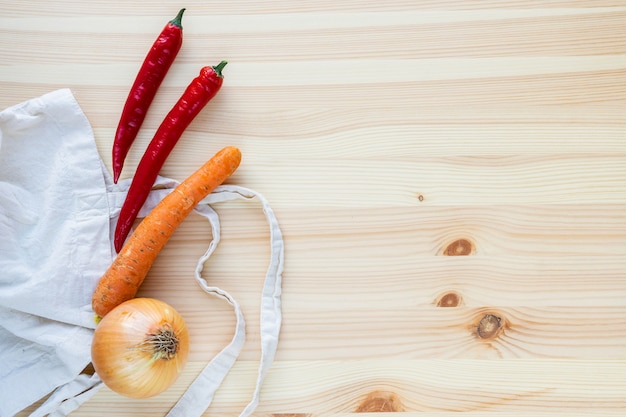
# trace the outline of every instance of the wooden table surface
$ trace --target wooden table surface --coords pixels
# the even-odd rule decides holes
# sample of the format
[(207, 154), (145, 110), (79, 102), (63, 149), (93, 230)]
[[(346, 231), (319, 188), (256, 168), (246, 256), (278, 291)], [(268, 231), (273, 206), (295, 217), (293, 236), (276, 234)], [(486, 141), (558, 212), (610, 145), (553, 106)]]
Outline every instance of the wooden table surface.
[[(626, 1), (622, 0), (557, 0), (327, 1), (168, 1), (0, 1), (0, 104), (3, 108), (59, 88), (70, 87), (92, 125), (99, 150), (108, 168), (113, 135), (127, 93), (145, 53), (166, 22), (184, 6), (184, 45), (163, 84), (128, 159), (123, 177), (130, 177), (161, 119), (201, 67), (228, 60), (223, 89), (192, 123), (163, 168), (162, 175), (182, 180), (223, 145), (239, 146), (245, 159), (229, 182), (251, 188), (268, 198), (284, 232), (286, 252), (283, 292), (283, 325), (276, 359), (266, 379), (255, 416), (344, 416), (373, 411), (412, 416), (590, 416), (625, 416), (626, 410)], [(168, 392), (147, 400), (130, 400), (104, 388), (72, 415), (164, 416), (207, 362), (231, 339), (235, 318), (229, 305), (202, 292), (193, 279), (195, 263), (210, 241), (210, 226), (193, 213), (175, 234), (147, 277), (140, 294), (168, 301), (187, 319), (192, 339), (189, 364)], [(248, 323), (248, 338), (240, 358), (204, 415), (237, 416), (252, 396), (260, 352), (258, 323), (261, 286), (269, 258), (268, 227), (258, 204), (224, 203), (215, 206), (222, 218), (222, 242), (203, 273), (212, 284), (227, 290), (241, 303)]]

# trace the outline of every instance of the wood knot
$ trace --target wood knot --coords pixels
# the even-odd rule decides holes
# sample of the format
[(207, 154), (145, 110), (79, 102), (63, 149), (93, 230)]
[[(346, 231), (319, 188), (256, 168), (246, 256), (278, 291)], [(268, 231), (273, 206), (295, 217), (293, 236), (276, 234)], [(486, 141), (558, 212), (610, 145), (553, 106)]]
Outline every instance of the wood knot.
[(444, 255), (449, 256), (466, 256), (471, 255), (474, 251), (474, 246), (470, 240), (464, 239), (458, 239), (451, 243), (447, 245), (447, 246), (443, 252)]
[(502, 331), (504, 327), (504, 319), (497, 315), (489, 313), (490, 314), (486, 314), (481, 318), (476, 327), (476, 334), (480, 339), (485, 340), (489, 340), (494, 338), (498, 336)]
[(399, 397), (395, 393), (384, 391), (373, 391), (364, 398), (358, 406), (355, 412), (359, 413), (364, 412), (401, 412), (405, 411)]
[(444, 294), (439, 297), (436, 304), (439, 307), (456, 307), (462, 304), (462, 297), (455, 292), (450, 291)]

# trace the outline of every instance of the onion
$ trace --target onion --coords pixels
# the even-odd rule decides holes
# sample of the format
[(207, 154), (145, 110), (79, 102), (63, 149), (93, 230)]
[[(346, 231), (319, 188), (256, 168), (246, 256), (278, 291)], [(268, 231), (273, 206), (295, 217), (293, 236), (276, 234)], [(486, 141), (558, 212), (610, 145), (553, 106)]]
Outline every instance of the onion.
[(181, 315), (167, 303), (151, 298), (135, 298), (121, 304), (109, 312), (100, 322), (95, 330), (91, 352), (94, 369), (107, 387), (120, 394), (134, 398), (146, 398), (159, 394), (172, 385), (186, 364), (189, 347), (189, 337), (187, 328)]

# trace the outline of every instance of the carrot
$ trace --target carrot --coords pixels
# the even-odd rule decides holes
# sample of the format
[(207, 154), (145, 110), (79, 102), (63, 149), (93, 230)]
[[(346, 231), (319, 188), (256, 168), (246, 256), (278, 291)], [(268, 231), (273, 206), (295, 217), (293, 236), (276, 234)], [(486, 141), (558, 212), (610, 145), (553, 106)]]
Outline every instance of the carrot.
[(92, 307), (98, 316), (103, 317), (116, 306), (134, 297), (156, 258), (175, 230), (196, 205), (234, 172), (238, 167), (241, 160), (241, 151), (235, 147), (225, 147), (216, 154), (199, 169), (181, 183), (156, 206), (138, 225), (99, 282), (92, 298)]

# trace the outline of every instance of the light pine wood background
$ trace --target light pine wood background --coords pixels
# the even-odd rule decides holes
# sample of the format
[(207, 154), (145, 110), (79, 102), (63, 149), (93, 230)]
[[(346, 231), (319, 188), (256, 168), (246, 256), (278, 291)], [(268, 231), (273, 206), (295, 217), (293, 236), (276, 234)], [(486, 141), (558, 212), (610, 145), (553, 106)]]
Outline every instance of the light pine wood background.
[[(626, 2), (622, 0), (581, 0), (257, 1), (23, 1), (0, 1), (0, 103), (2, 108), (59, 88), (70, 87), (93, 126), (98, 148), (108, 168), (113, 135), (125, 97), (145, 53), (165, 23), (185, 6), (183, 47), (157, 96), (122, 174), (129, 177), (165, 113), (202, 66), (228, 60), (223, 89), (188, 128), (161, 173), (182, 180), (223, 145), (237, 145), (245, 155), (241, 167), (229, 181), (257, 190), (270, 200), (285, 234), (284, 322), (276, 360), (268, 375), (255, 417), (353, 416), (363, 412), (412, 416), (626, 416)], [(196, 261), (208, 244), (211, 229), (193, 213), (176, 233), (149, 274), (140, 294), (169, 301), (185, 316), (192, 335), (190, 363), (170, 391), (149, 400), (128, 400), (104, 388), (74, 414), (78, 417), (107, 414), (128, 417), (165, 415), (205, 364), (230, 340), (235, 320), (228, 304), (205, 295), (192, 280)], [(257, 323), (261, 286), (269, 256), (268, 231), (259, 206), (227, 202), (216, 207), (223, 221), (223, 241), (204, 271), (211, 283), (231, 292), (244, 308), (249, 336), (242, 355), (205, 415), (237, 416), (252, 395), (260, 353)]]

